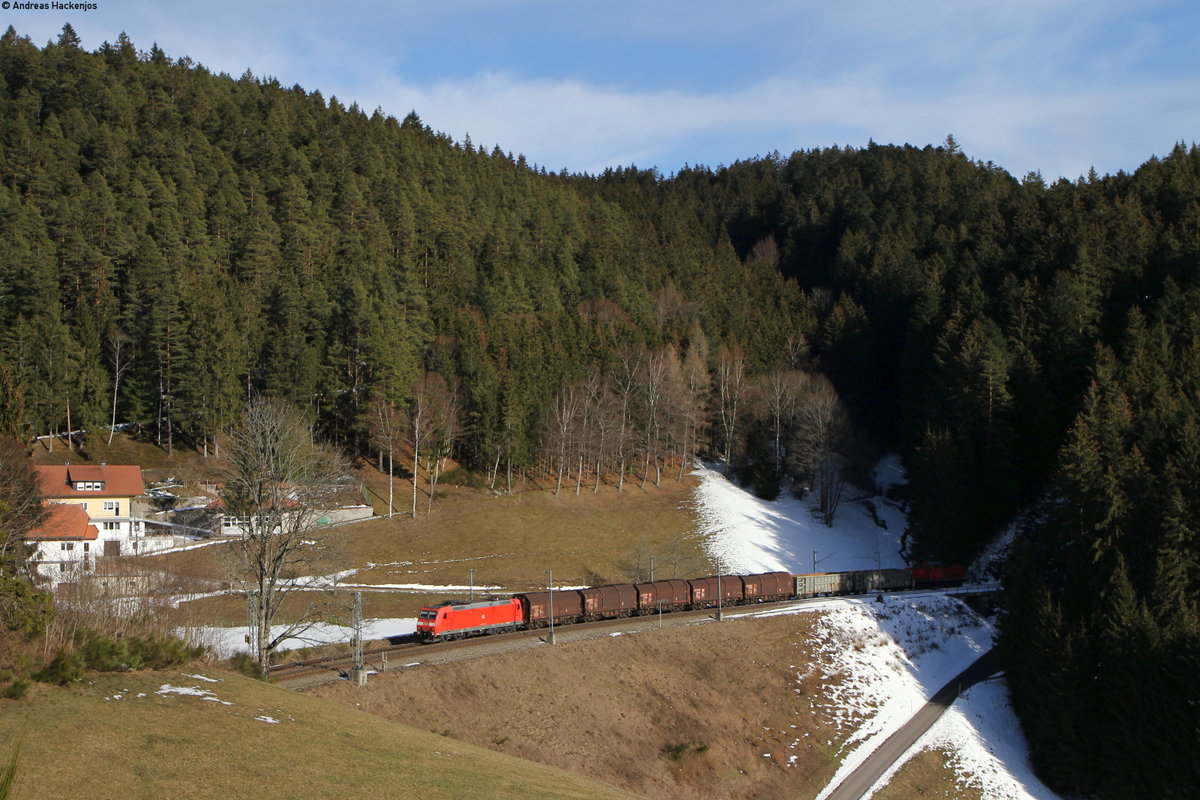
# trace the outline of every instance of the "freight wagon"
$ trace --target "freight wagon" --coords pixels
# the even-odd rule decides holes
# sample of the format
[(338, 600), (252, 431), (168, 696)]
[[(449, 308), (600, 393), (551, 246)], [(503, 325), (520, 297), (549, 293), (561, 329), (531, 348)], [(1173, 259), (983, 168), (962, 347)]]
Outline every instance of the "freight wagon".
[(865, 594), (884, 591), (895, 591), (913, 588), (914, 580), (912, 571), (908, 569), (882, 569), (834, 573), (819, 573), (794, 576), (794, 593), (797, 598), (851, 594)]

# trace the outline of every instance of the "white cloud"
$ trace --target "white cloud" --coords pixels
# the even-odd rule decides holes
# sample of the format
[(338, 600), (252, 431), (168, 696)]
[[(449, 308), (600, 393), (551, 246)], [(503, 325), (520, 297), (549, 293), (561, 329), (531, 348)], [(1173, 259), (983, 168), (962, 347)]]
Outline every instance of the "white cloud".
[[(548, 168), (597, 172), (610, 165), (658, 166), (668, 173), (686, 162), (714, 164), (777, 151), (879, 141), (936, 145), (952, 132), (970, 156), (994, 162), (1018, 175), (1039, 168), (1047, 177), (1076, 176), (1094, 165), (1101, 172), (1130, 169), (1200, 129), (1195, 33), (1178, 19), (1196, 20), (1196, 12), (1172, 0), (911, 0), (848, 0), (842, 3), (755, 0), (733, 7), (715, 0), (562, 4), (553, 0), (465, 0), (461, 3), (370, 2), (344, 7), (305, 1), (215, 6), (127, 1), (72, 20), (90, 49), (125, 29), (141, 49), (155, 41), (172, 56), (188, 55), (216, 71), (264, 75), (401, 117), (413, 109), (435, 130), (516, 153)], [(35, 43), (54, 37), (62, 20), (30, 15)], [(432, 46), (454, 73), (427, 74), (417, 53)], [(465, 41), (498, 43), (495, 47), (453, 49)], [(571, 52), (586, 45), (586, 57)]]

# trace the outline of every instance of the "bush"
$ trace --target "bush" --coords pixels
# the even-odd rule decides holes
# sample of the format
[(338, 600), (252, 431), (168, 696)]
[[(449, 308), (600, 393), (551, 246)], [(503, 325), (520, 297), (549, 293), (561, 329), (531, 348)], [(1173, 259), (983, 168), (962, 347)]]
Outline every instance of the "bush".
[(243, 651), (236, 654), (227, 660), (227, 664), (231, 670), (261, 680), (265, 680), (266, 676), (259, 664), (248, 652)]
[(60, 650), (49, 664), (33, 676), (36, 681), (64, 685), (81, 679), (86, 668), (86, 662), (82, 654), (73, 650)]
[(131, 658), (127, 642), (113, 639), (93, 631), (82, 631), (76, 635), (75, 640), (87, 668), (103, 672), (124, 671), (141, 667), (140, 660)]
[(105, 672), (120, 672), (146, 668), (162, 669), (187, 663), (203, 654), (203, 647), (189, 645), (174, 636), (156, 635), (119, 639), (87, 629), (75, 633), (73, 646), (60, 650), (48, 666), (34, 675), (35, 679), (44, 682), (64, 684), (81, 678), (85, 670)]
[(20, 633), (27, 637), (35, 637), (41, 634), (54, 618), (53, 600), (49, 594), (39, 591), (26, 580), (11, 575), (0, 575), (0, 627)]
[(32, 684), (29, 679), (17, 677), (13, 679), (9, 685), (1, 694), (4, 698), (16, 700), (23, 698)]
[(162, 669), (187, 663), (202, 656), (205, 650), (203, 646), (192, 646), (175, 636), (148, 636), (129, 639), (130, 656), (141, 662), (141, 668)]
[(443, 474), (439, 481), (443, 483), (475, 489), (482, 489), (486, 487), (486, 481), (484, 475), (466, 469), (461, 467), (457, 467)]

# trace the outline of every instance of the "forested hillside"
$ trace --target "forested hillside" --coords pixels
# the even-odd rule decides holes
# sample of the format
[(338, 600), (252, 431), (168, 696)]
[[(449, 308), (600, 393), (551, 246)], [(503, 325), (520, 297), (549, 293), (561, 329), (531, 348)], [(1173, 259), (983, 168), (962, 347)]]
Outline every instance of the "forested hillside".
[(449, 452), (490, 480), (524, 470), (565, 480), (655, 479), (699, 452), (726, 463), (763, 493), (810, 490), (829, 514), (841, 476), (852, 474), (865, 443), (901, 450), (910, 473), (910, 547), (914, 556), (966, 560), (1022, 510), (1034, 509), (1009, 578), (1012, 609), (1003, 631), (1011, 688), (1047, 780), (1078, 794), (1127, 798), (1151, 759), (1167, 777), (1146, 796), (1182, 796), (1178, 781), (1195, 774), (1200, 702), (1192, 677), (1200, 668), (1200, 542), (1194, 521), (1200, 504), (1200, 149), (1181, 147), (1129, 174), (1046, 183), (968, 159), (949, 138), (942, 147), (831, 148), (664, 175), (626, 168), (595, 176), (549, 173), (509, 154), (434, 134), (413, 113), (401, 120), (268, 79), (220, 76), (156, 48), (141, 53), (124, 37), (89, 54), (67, 28), (57, 43), (39, 49), (10, 29), (0, 44), (0, 430), (24, 438), (77, 428), (102, 436), (111, 420), (135, 423), (164, 446), (210, 450), (248, 396), (270, 394), (302, 407), (321, 432), (358, 456), (404, 447), (433, 464)]

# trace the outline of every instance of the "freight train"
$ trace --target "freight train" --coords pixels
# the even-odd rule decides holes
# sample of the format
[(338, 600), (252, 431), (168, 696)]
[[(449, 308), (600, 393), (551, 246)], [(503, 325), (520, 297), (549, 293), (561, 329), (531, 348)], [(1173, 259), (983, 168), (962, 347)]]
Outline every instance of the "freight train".
[(963, 566), (920, 564), (909, 568), (795, 575), (785, 572), (744, 575), (722, 575), (688, 580), (674, 579), (632, 584), (613, 584), (588, 588), (517, 593), (509, 598), (474, 601), (450, 601), (421, 609), (416, 625), (418, 638), (423, 641), (439, 641), (518, 630), (668, 612), (848, 594), (864, 594), (962, 584), (965, 571)]

